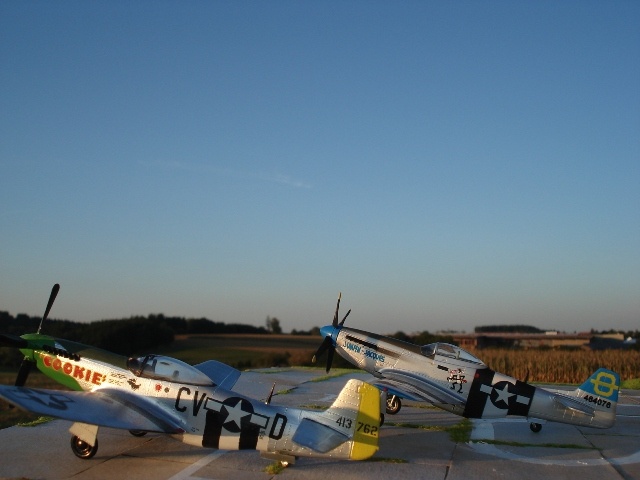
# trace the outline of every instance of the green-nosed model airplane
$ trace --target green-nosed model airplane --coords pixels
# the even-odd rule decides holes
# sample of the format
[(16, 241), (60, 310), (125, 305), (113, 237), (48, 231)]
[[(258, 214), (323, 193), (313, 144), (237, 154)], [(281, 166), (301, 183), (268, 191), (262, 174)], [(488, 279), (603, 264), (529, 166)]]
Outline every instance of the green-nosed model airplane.
[[(381, 398), (379, 390), (362, 381), (349, 380), (329, 409), (320, 412), (270, 405), (271, 394), (266, 403), (242, 396), (231, 390), (242, 372), (217, 361), (209, 361), (193, 366), (166, 356), (148, 355), (137, 358), (128, 358), (81, 344), (41, 334), (42, 323), (37, 333), (21, 335), (0, 334), (0, 344), (17, 348), (25, 355), (14, 386), (0, 385), (0, 398), (25, 410), (76, 422), (70, 427), (72, 451), (80, 458), (92, 458), (98, 449), (98, 426), (126, 429), (139, 436), (149, 432), (166, 433), (190, 445), (229, 450), (258, 449), (264, 457), (278, 460), (285, 464), (293, 463), (300, 456), (360, 460), (372, 456), (378, 449)], [(23, 387), (33, 365), (45, 374), (74, 391), (34, 389)], [(53, 289), (42, 321), (47, 318), (59, 289), (57, 283)]]

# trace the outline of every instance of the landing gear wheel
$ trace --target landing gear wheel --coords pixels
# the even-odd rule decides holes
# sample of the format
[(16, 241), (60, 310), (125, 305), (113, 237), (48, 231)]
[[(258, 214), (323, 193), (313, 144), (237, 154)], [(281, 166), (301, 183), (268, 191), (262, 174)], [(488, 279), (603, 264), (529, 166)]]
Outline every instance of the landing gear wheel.
[(387, 398), (386, 407), (386, 413), (393, 415), (397, 414), (400, 411), (401, 407), (401, 401), (399, 397), (395, 395), (393, 395)]
[(385, 418), (384, 413), (381, 413), (380, 416), (380, 425), (381, 427), (384, 423)]
[(129, 433), (134, 436), (137, 437), (141, 437), (145, 436), (148, 432), (147, 431), (139, 430), (129, 430)]
[(82, 459), (89, 459), (93, 457), (96, 453), (98, 449), (98, 442), (96, 438), (95, 445), (92, 446), (78, 438), (77, 436), (72, 436), (70, 444), (73, 452), (76, 456)]
[(532, 432), (537, 433), (541, 431), (542, 427), (543, 426), (539, 423), (530, 423), (530, 428)]

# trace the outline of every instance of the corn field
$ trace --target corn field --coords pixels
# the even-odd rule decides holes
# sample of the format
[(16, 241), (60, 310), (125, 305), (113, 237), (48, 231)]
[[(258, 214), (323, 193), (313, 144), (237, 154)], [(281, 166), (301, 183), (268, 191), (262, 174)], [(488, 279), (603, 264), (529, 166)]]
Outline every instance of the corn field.
[(553, 383), (564, 383), (581, 384), (594, 372), (601, 367), (607, 368), (619, 373), (622, 381), (636, 378), (640, 378), (640, 350), (602, 350), (598, 351), (584, 350), (541, 350), (537, 349), (523, 350), (491, 349), (469, 350), (482, 360), (492, 369), (521, 380), (528, 378), (530, 382)]

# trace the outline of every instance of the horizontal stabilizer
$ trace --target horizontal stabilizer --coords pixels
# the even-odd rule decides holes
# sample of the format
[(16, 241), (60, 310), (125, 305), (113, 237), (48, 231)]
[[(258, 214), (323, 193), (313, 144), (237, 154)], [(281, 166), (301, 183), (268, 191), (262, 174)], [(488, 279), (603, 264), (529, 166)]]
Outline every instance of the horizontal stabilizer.
[(217, 385), (225, 389), (230, 390), (235, 384), (241, 375), (240, 371), (226, 364), (214, 360), (211, 360), (195, 365), (195, 367), (206, 375)]
[(566, 396), (564, 395), (558, 394), (553, 397), (553, 401), (558, 403), (562, 406), (574, 411), (590, 416), (594, 416), (595, 412), (595, 409), (587, 405), (582, 402)]
[(308, 418), (304, 418), (301, 422), (292, 439), (297, 444), (321, 453), (325, 453), (337, 447), (349, 439), (347, 436), (337, 431), (332, 428)]

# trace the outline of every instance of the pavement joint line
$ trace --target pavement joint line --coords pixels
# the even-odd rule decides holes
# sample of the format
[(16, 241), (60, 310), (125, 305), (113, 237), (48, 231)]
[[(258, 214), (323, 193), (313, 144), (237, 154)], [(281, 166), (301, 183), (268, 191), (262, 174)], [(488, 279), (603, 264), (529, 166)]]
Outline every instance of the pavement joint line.
[(212, 453), (203, 457), (168, 479), (169, 480), (181, 480), (192, 479), (191, 475), (207, 465), (218, 458), (227, 453), (227, 450), (217, 450)]

